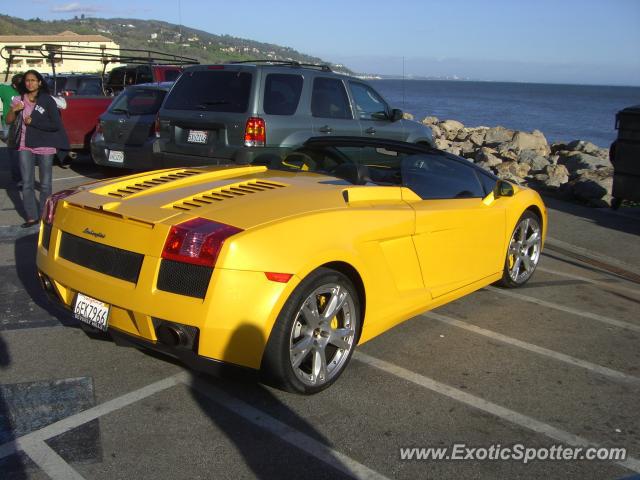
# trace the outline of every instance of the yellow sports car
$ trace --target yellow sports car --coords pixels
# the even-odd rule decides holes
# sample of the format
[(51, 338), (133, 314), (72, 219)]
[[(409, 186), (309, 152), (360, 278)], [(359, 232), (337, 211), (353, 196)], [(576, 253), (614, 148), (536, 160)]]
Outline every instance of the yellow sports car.
[(79, 321), (108, 333), (118, 342), (162, 351), (199, 370), (217, 370), (218, 365), (232, 365), (262, 372), (262, 380), (293, 392), (315, 393), (331, 385), (343, 372), (357, 344), (362, 343), (421, 312), (453, 300), (497, 281), (510, 288), (524, 284), (531, 277), (540, 256), (547, 225), (546, 209), (537, 192), (501, 180), (464, 159), (427, 147), (403, 142), (346, 137), (312, 138), (300, 147), (248, 153), (238, 157), (236, 165), (154, 171), (96, 183), (54, 194), (48, 199), (42, 221), (37, 256), (38, 274), (49, 297), (67, 307)]

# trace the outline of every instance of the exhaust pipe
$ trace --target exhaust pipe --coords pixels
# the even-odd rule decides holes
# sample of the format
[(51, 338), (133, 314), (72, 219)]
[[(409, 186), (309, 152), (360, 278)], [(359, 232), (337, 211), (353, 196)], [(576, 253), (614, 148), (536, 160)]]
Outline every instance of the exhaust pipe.
[(47, 295), (50, 299), (52, 301), (56, 303), (64, 303), (53, 283), (45, 273), (38, 272), (38, 276), (41, 285), (43, 289)]
[(186, 332), (178, 326), (164, 323), (156, 329), (156, 334), (159, 342), (170, 347), (182, 347), (187, 346), (189, 342), (189, 338)]

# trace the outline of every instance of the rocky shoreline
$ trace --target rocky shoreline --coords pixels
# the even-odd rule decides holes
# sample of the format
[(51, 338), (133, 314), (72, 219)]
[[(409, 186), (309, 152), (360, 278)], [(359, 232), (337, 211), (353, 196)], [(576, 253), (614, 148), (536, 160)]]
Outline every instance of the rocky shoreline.
[[(466, 127), (460, 122), (453, 120), (441, 120), (431, 116), (423, 119), (422, 123), (431, 128), (436, 146), (441, 149), (463, 157), (504, 179), (542, 191), (555, 192), (593, 207), (607, 207), (611, 205), (611, 194), (613, 179), (613, 167), (609, 159), (609, 149), (599, 147), (589, 142), (577, 140), (567, 143), (554, 143), (550, 145), (542, 132), (535, 129), (532, 133), (508, 129), (501, 126), (493, 127)], [(412, 118), (410, 114), (405, 114), (408, 118)]]

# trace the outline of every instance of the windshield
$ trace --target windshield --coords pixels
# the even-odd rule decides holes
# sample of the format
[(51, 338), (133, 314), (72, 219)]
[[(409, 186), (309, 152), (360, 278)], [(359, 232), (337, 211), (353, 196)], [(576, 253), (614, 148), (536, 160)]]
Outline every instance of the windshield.
[(171, 110), (195, 110), (217, 112), (228, 112), (243, 113), (247, 111), (253, 74), (246, 72), (215, 70), (184, 72), (173, 88), (164, 108)]
[(136, 115), (156, 114), (158, 111), (166, 94), (165, 90), (146, 88), (130, 87), (118, 96), (109, 109), (109, 113)]
[(268, 152), (256, 156), (251, 163), (255, 165), (265, 165), (271, 169), (302, 173), (315, 172), (335, 177), (340, 184), (395, 186), (406, 186), (423, 199), (482, 198), (490, 192), (495, 184), (496, 177), (482, 170), (463, 159), (439, 150), (397, 146), (397, 144), (375, 144), (347, 145), (338, 143), (333, 144), (329, 140), (319, 143), (310, 142), (298, 148), (272, 149)]

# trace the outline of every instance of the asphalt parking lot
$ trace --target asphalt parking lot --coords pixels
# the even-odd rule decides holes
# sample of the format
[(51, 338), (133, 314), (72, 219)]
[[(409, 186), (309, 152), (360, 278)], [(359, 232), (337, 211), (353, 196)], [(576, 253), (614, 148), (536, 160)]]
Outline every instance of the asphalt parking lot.
[[(83, 479), (338, 478), (440, 479), (549, 478), (618, 479), (640, 478), (640, 217), (639, 209), (593, 210), (549, 197), (550, 239), (534, 278), (523, 289), (506, 290), (490, 287), (411, 320), (360, 347), (343, 376), (333, 387), (310, 398), (289, 394), (252, 382), (198, 375), (165, 358), (117, 345), (104, 338), (87, 336), (73, 320), (51, 309), (35, 278), (36, 231), (21, 230), (19, 191), (10, 189), (4, 148), (0, 148), (0, 409), (0, 470), (2, 479)], [(507, 456), (522, 447), (542, 456), (554, 447), (564, 449), (615, 448), (626, 448), (626, 458), (614, 460), (525, 460)], [(96, 168), (83, 157), (69, 169), (54, 168), (54, 191), (119, 172)], [(401, 457), (432, 447), (458, 448), (468, 459), (405, 459)], [(480, 458), (491, 449), (504, 459)]]

